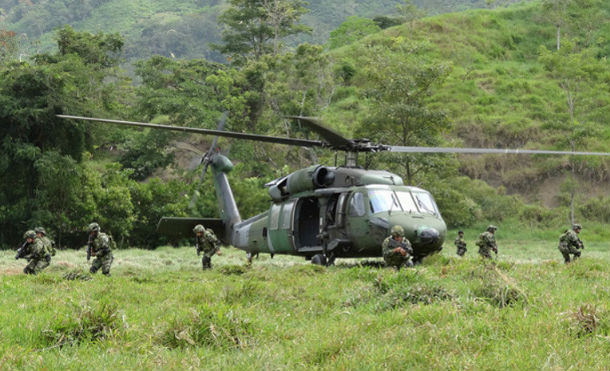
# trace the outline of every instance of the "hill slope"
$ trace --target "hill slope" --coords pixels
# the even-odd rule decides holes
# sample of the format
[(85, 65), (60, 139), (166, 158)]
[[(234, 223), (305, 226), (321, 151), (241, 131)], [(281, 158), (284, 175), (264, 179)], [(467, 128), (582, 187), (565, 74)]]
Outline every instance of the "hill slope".
[[(452, 71), (443, 86), (435, 90), (429, 101), (433, 108), (444, 110), (452, 122), (452, 128), (445, 133), (447, 144), (478, 147), (571, 149), (572, 141), (576, 150), (607, 151), (610, 140), (610, 127), (607, 120), (610, 114), (610, 100), (608, 56), (608, 20), (597, 22), (592, 19), (608, 19), (608, 8), (599, 1), (591, 1), (578, 9), (571, 9), (572, 25), (564, 29), (564, 45), (574, 45), (573, 52), (554, 53), (556, 30), (539, 3), (500, 10), (475, 10), (426, 18), (409, 25), (398, 26), (371, 36), (362, 41), (333, 52), (337, 64), (358, 66), (351, 82), (356, 93), (341, 96), (326, 114), (332, 120), (365, 115), (368, 109), (365, 93), (369, 83), (365, 78), (373, 52), (397, 59), (416, 56), (423, 63), (439, 63), (451, 65)], [(544, 200), (550, 207), (562, 203), (559, 186), (571, 171), (577, 175), (586, 194), (607, 194), (608, 161), (601, 158), (582, 158), (574, 159), (538, 156), (465, 156), (460, 157), (461, 172), (473, 178), (483, 179), (494, 185), (503, 185), (511, 192), (520, 192), (530, 200)], [(553, 57), (565, 65), (572, 60), (573, 70), (559, 68), (551, 63)], [(576, 97), (572, 120), (566, 98), (570, 94)], [(565, 89), (566, 81), (578, 85), (570, 91)], [(553, 187), (549, 196), (549, 186)]]
[[(220, 29), (216, 22), (217, 15), (227, 6), (227, 2), (222, 0), (188, 0), (184, 1), (138, 0), (129, 1), (109, 0), (57, 1), (41, 0), (23, 1), (1, 0), (0, 5), (3, 27), (23, 35), (22, 42), (29, 47), (27, 53), (32, 53), (37, 49), (47, 50), (54, 47), (53, 30), (66, 24), (70, 24), (77, 30), (110, 33), (118, 32), (126, 38), (125, 57), (129, 59), (143, 59), (155, 54), (185, 58), (206, 58), (218, 61), (225, 61), (221, 55), (209, 49), (208, 44), (219, 41)], [(329, 33), (350, 16), (373, 17), (377, 15), (390, 15), (396, 12), (397, 0), (381, 0), (373, 1), (353, 0), (345, 1), (333, 0), (327, 1), (313, 0), (307, 6), (311, 12), (303, 17), (303, 22), (312, 28), (312, 35), (299, 37), (299, 42), (323, 43), (327, 40)], [(421, 0), (414, 2), (429, 14), (460, 10), (486, 6), (483, 0), (468, 1), (448, 1), (444, 0), (428, 1)]]

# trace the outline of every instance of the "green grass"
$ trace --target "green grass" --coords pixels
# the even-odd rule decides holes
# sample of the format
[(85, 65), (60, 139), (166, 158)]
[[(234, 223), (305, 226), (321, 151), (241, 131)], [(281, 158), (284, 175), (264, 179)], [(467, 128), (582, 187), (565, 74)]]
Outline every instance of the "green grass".
[(164, 247), (153, 251), (131, 249), (116, 251), (111, 279), (98, 274), (88, 281), (63, 279), (65, 273), (87, 269), (84, 251), (60, 251), (46, 272), (34, 277), (19, 273), (25, 262), (13, 260), (13, 251), (0, 251), (0, 338), (0, 369), (44, 370), (119, 369), (171, 370), (200, 369), (280, 370), (485, 369), (607, 369), (610, 346), (610, 276), (608, 243), (594, 242), (587, 246), (582, 260), (567, 266), (562, 263), (555, 241), (505, 239), (498, 233), (500, 255), (496, 264), (481, 263), (470, 240), (466, 257), (458, 259), (449, 243), (441, 254), (429, 258), (413, 269), (398, 271), (378, 268), (379, 259), (343, 260), (326, 270), (295, 257), (261, 255), (250, 268), (245, 265), (245, 253), (234, 249), (222, 249), (223, 255), (214, 257), (214, 270), (202, 272), (193, 249)]

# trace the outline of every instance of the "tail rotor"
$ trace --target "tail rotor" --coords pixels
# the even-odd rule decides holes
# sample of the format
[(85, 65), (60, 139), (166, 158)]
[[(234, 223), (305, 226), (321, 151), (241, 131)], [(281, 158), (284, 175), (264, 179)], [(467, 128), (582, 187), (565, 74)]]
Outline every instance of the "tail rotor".
[[(199, 189), (202, 183), (208, 168), (209, 164), (212, 162), (219, 136), (215, 136), (211, 145), (207, 153), (202, 157), (201, 162), (203, 164), (203, 168), (199, 178), (199, 182), (198, 183), (194, 194), (191, 198), (189, 205), (189, 210), (194, 210), (195, 205), (197, 201), (199, 194)], [(228, 112), (224, 111), (221, 117), (218, 122), (217, 130), (221, 131), (223, 130), (228, 116)]]

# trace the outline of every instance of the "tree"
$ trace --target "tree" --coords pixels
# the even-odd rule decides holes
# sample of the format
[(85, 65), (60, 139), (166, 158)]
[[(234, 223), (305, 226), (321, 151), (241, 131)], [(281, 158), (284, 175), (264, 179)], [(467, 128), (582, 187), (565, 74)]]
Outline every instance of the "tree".
[(567, 17), (566, 12), (568, 5), (572, 0), (543, 0), (543, 5), (544, 13), (549, 20), (551, 22), (555, 25), (556, 29), (556, 50), (560, 50), (561, 44), (561, 27), (567, 22), (566, 17)]
[[(358, 136), (367, 137), (379, 142), (391, 145), (417, 146), (438, 144), (438, 137), (442, 130), (448, 127), (449, 122), (444, 112), (428, 107), (427, 100), (434, 88), (441, 85), (451, 69), (447, 65), (422, 61), (415, 51), (406, 55), (390, 54), (374, 49), (366, 65), (374, 67), (368, 69), (366, 78), (371, 82), (365, 96), (371, 103), (371, 113), (367, 116), (358, 129)], [(435, 156), (400, 155), (392, 158), (395, 162), (401, 164), (406, 174), (408, 184), (412, 184), (417, 173), (435, 165)]]
[(399, 16), (403, 21), (403, 23), (410, 23), (417, 19), (424, 17), (426, 14), (425, 10), (420, 9), (414, 4), (413, 4), (412, 0), (403, 0), (403, 3), (396, 6)]
[[(109, 75), (108, 69), (115, 67), (118, 59), (100, 57), (117, 52), (118, 44), (108, 45), (100, 40), (109, 40), (102, 36), (96, 38), (88, 34), (73, 33), (68, 29), (58, 37), (62, 40), (64, 53), (36, 55), (31, 64), (14, 62), (0, 67), (0, 120), (4, 123), (0, 127), (0, 169), (0, 205), (0, 243), (19, 240), (24, 227), (36, 222), (51, 220), (54, 224), (45, 226), (54, 231), (65, 230), (64, 217), (73, 211), (61, 209), (72, 199), (69, 191), (79, 172), (79, 163), (85, 150), (91, 146), (92, 132), (91, 126), (67, 121), (56, 117), (56, 113), (92, 113), (104, 108), (116, 107), (114, 97), (119, 91), (108, 87), (116, 85), (104, 81)], [(64, 192), (56, 200), (47, 188)], [(61, 181), (66, 176), (64, 190)], [(41, 202), (37, 202), (36, 195), (40, 196)], [(60, 218), (53, 221), (52, 216)]]
[(248, 59), (252, 58), (257, 60), (266, 54), (278, 55), (281, 48), (281, 39), (288, 36), (308, 31), (308, 27), (297, 23), (300, 17), (307, 12), (303, 0), (230, 0), (231, 7), (220, 15), (219, 22), (224, 25), (225, 29), (222, 34), (223, 45), (211, 45), (216, 49), (229, 56), (234, 64), (243, 64)]

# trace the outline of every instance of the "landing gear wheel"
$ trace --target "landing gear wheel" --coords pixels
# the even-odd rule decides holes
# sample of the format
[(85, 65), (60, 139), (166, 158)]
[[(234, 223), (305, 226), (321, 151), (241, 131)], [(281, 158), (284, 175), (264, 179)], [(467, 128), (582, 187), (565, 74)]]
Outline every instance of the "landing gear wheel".
[(327, 260), (325, 256), (322, 254), (315, 254), (311, 259), (312, 264), (325, 266), (327, 264)]

